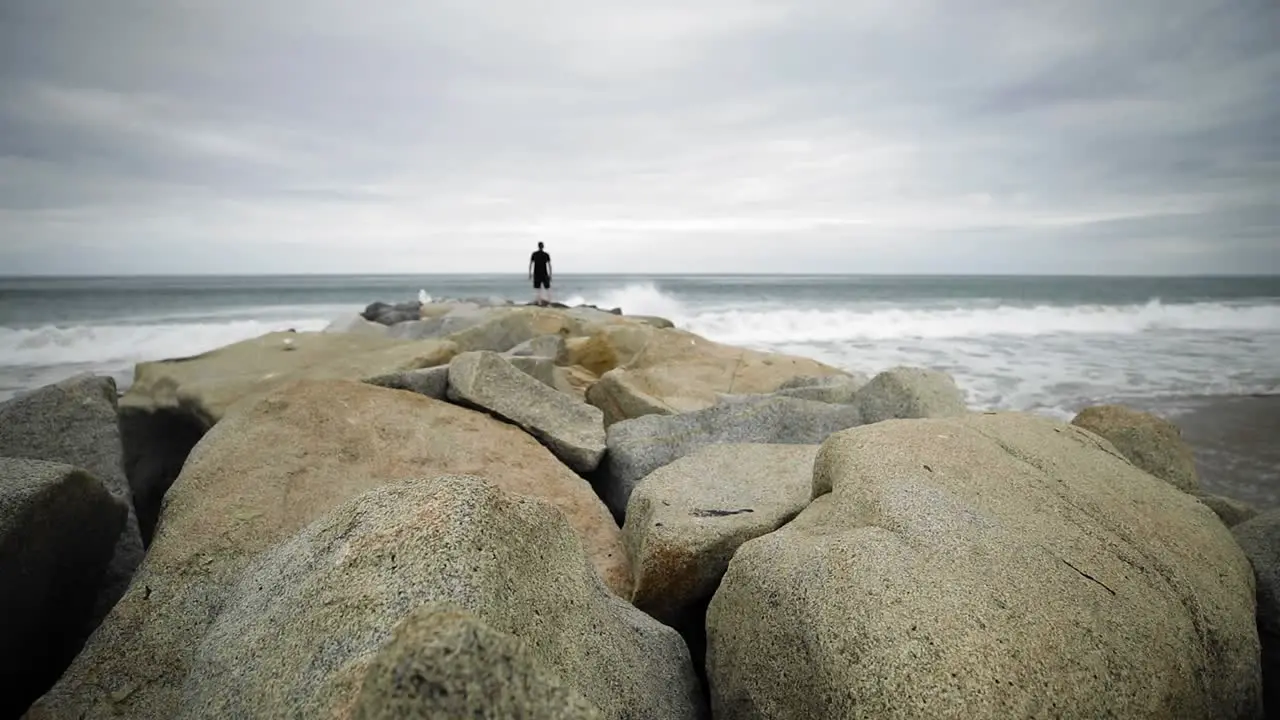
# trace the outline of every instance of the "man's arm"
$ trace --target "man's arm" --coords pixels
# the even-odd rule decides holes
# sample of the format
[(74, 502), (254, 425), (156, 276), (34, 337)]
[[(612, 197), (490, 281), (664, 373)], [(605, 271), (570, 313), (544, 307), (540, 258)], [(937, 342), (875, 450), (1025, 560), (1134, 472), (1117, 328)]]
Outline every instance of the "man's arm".
[(528, 277), (531, 278), (533, 277), (534, 267), (534, 261), (532, 255), (529, 262), (528, 273)]
[(551, 260), (548, 254), (547, 261), (547, 276), (549, 282), (553, 279), (552, 265)]

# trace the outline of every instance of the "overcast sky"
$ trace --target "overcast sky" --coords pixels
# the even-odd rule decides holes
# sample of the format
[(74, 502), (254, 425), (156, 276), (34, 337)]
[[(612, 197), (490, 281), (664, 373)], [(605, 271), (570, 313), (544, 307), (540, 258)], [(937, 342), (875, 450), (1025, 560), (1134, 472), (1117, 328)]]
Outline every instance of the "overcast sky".
[(387, 0), (6, 0), (0, 3), (0, 273), (523, 272), (534, 243), (545, 240), (560, 272), (1008, 272), (1123, 273), (1280, 272), (1280, 5), (1274, 0), (1070, 0), (1018, 3), (987, 0)]

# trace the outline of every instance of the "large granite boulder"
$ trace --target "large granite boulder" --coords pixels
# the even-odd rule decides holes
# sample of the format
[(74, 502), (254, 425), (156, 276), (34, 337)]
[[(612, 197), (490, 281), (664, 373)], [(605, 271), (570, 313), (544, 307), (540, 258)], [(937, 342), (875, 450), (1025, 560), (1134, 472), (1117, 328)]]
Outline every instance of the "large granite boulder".
[(180, 471), (193, 444), (237, 402), (260, 397), (285, 384), (301, 378), (357, 380), (447, 364), (458, 349), (445, 341), (407, 342), (388, 338), (347, 333), (307, 333), (279, 332), (240, 342), (190, 358), (141, 363), (136, 366), (133, 385), (120, 401), (120, 420), (125, 449), (127, 473), (134, 492), (145, 539), (149, 540), (161, 499)]
[(80, 650), (96, 622), (103, 583), (128, 516), (127, 504), (84, 470), (68, 465), (37, 460), (0, 457), (0, 649), (0, 678), (4, 679), (0, 700), (0, 718), (18, 718), (29, 705), (52, 686)]
[(773, 531), (795, 517), (811, 500), (813, 464), (819, 445), (724, 444), (705, 447), (649, 474), (631, 493), (622, 534), (634, 570), (633, 604), (674, 628), (687, 622), (687, 615), (710, 599), (736, 549), (745, 542)]
[(388, 326), (368, 320), (359, 315), (335, 319), (321, 331), (327, 333), (344, 333), (380, 337), (386, 337), (390, 335)]
[(586, 336), (567, 338), (564, 351), (558, 357), (558, 364), (579, 367), (598, 377), (630, 361), (647, 345), (654, 333), (654, 327), (642, 324), (614, 324), (601, 327)]
[(840, 433), (826, 440), (815, 463), (814, 494), (820, 496), (787, 526), (740, 546), (708, 610), (708, 670), (716, 715), (741, 719), (795, 717), (1007, 717), (1258, 718), (1262, 713), (1252, 570), (1227, 529), (1206, 506), (1132, 466), (1095, 436), (1067, 424), (1017, 412), (942, 419), (884, 421)]
[(857, 406), (835, 405), (791, 398), (767, 396), (746, 398), (697, 411), (674, 415), (650, 415), (620, 422), (609, 427), (606, 436), (607, 451), (598, 488), (606, 503), (616, 516), (623, 516), (633, 489), (650, 473), (704, 447), (720, 444), (751, 443), (803, 445), (820, 443), (832, 433), (862, 424), (861, 414)]
[(950, 375), (939, 371), (916, 367), (896, 367), (877, 374), (871, 381), (857, 391), (854, 401), (861, 411), (865, 423), (869, 424), (891, 419), (954, 417), (963, 415), (968, 412), (963, 395)]
[[(181, 718), (275, 717), (342, 717), (361, 694), (378, 690), (361, 680), (376, 667), (394, 628), (424, 603), (446, 603), (467, 611), (494, 631), (522, 640), (532, 658), (610, 718), (693, 720), (698, 715), (698, 684), (681, 638), (609, 591), (589, 563), (580, 540), (562, 512), (547, 502), (503, 492), (492, 484), (473, 477), (444, 477), (390, 484), (349, 500), (248, 564), (195, 653), (184, 685)], [(453, 663), (450, 672), (467, 673), (465, 661)], [(370, 708), (378, 703), (366, 694), (359, 704)], [(384, 651), (393, 655), (405, 650), (392, 646)], [(500, 702), (501, 695), (481, 702)]]
[(548, 335), (541, 335), (520, 344), (507, 351), (507, 355), (513, 357), (546, 357), (555, 359), (561, 356), (566, 350), (566, 342), (565, 337), (559, 334), (550, 334)]
[(1271, 717), (1280, 709), (1280, 509), (1275, 509), (1258, 515), (1233, 527), (1231, 532), (1250, 562), (1256, 582), (1256, 625), (1261, 651), (1261, 669), (1265, 694), (1264, 703)]
[[(128, 717), (173, 717), (198, 644), (248, 562), (339, 505), (364, 492), (401, 478), (441, 474), (476, 474), (513, 493), (544, 498), (558, 507), (579, 535), (596, 570), (620, 597), (630, 597), (631, 574), (619, 528), (589, 485), (522, 430), (480, 413), (411, 393), (342, 380), (304, 380), (287, 385), (254, 402), (238, 404), (197, 444), (169, 494), (151, 549), (131, 587), (47, 699), (44, 717), (74, 717), (100, 707), (114, 707)], [(121, 701), (112, 696), (129, 690)]]
[(1147, 413), (1116, 405), (1104, 405), (1085, 408), (1072, 419), (1072, 424), (1099, 435), (1108, 441), (1136, 466), (1185, 492), (1194, 494), (1199, 492), (1199, 481), (1192, 450), (1182, 439), (1179, 428), (1169, 421)]
[(650, 414), (670, 414), (690, 412), (716, 405), (721, 394), (753, 394), (773, 392), (783, 383), (799, 375), (845, 375), (842, 371), (807, 358), (745, 349), (716, 343), (691, 333), (674, 329), (646, 329), (647, 341), (625, 363), (602, 374), (601, 381), (588, 392), (588, 401), (602, 409), (607, 424)]
[(394, 630), (390, 640), (377, 652), (365, 673), (352, 720), (450, 720), (461, 718), (548, 720), (605, 720), (605, 714), (579, 691), (549, 670), (534, 655), (527, 643), (512, 635), (494, 630), (474, 615), (449, 603), (427, 603), (408, 615)]
[[(127, 508), (126, 520), (118, 537), (112, 540), (113, 554), (102, 583), (86, 635), (105, 616), (124, 593), (144, 554), (144, 546), (132, 500), (132, 491), (125, 472), (123, 450), (117, 407), (117, 385), (112, 377), (83, 374), (42, 388), (0, 404), (0, 456), (40, 460), (74, 466), (87, 471)], [(63, 527), (64, 532), (79, 532), (72, 527)]]
[(392, 304), (379, 301), (371, 304), (361, 313), (361, 317), (366, 320), (388, 326), (420, 318), (422, 304), (417, 302), (408, 302)]
[(605, 434), (602, 415), (597, 408), (575, 400), (519, 370), (501, 356), (493, 352), (469, 352), (458, 355), (450, 364), (448, 395), (451, 400), (480, 408), (516, 424), (545, 445), (568, 466), (579, 473), (591, 473), (598, 467), (605, 451)]
[(564, 311), (532, 307), (520, 307), (490, 311), (484, 321), (464, 330), (447, 335), (448, 339), (457, 344), (460, 352), (478, 351), (507, 352), (523, 343), (545, 335), (584, 335), (589, 323)]

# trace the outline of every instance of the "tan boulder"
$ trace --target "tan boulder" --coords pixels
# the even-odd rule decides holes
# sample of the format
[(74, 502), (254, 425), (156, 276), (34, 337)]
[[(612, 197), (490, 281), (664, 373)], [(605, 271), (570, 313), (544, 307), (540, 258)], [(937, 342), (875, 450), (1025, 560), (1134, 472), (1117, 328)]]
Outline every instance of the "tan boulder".
[[(391, 483), (354, 497), (256, 558), (241, 574), (194, 654), (182, 693), (180, 720), (289, 717), (308, 718), (348, 717), (353, 702), (370, 709), (405, 697), (377, 677), (387, 678), (382, 663), (431, 649), (392, 638), (393, 630), (423, 605), (442, 603), (465, 611), (496, 633), (518, 640), (529, 650), (524, 669), (535, 663), (545, 669), (544, 681), (560, 679), (609, 718), (643, 720), (694, 720), (700, 699), (688, 652), (678, 635), (610, 592), (591, 569), (581, 542), (560, 511), (544, 501), (505, 492), (478, 477), (444, 476)], [(497, 693), (461, 702), (489, 714), (552, 688), (506, 687), (503, 664), (477, 666), (465, 655), (445, 659), (446, 685), (486, 685)], [(414, 670), (427, 670), (429, 665), (409, 660)], [(430, 686), (420, 690), (444, 701)]]
[(716, 717), (1008, 718), (1012, 717), (1259, 718), (1262, 714), (1253, 571), (1230, 532), (1205, 505), (1130, 465), (1095, 436), (1072, 426), (1030, 414), (1000, 413), (941, 419), (891, 420), (838, 433), (825, 441), (814, 466), (814, 501), (789, 525), (739, 547), (709, 608), (707, 666)]
[(1104, 438), (1136, 466), (1185, 492), (1198, 494), (1199, 482), (1193, 454), (1188, 444), (1183, 441), (1178, 427), (1169, 421), (1151, 414), (1116, 405), (1104, 405), (1085, 408), (1072, 421), (1073, 425), (1083, 428)]
[(755, 394), (770, 393), (796, 376), (819, 376), (848, 375), (843, 371), (807, 358), (740, 348), (716, 343), (689, 332), (675, 329), (654, 329), (647, 331), (647, 340), (623, 363), (602, 375), (601, 381), (588, 392), (588, 401), (604, 410), (606, 424), (650, 414), (673, 414), (693, 411), (716, 405), (722, 394)]
[(704, 447), (648, 474), (630, 496), (622, 532), (635, 575), (632, 603), (670, 626), (679, 627), (690, 622), (687, 616), (712, 597), (733, 554), (742, 543), (773, 531), (793, 518), (809, 504), (816, 445), (748, 444), (724, 444)]
[(211, 426), (220, 419), (231, 405), (243, 398), (259, 396), (285, 383), (304, 377), (314, 379), (358, 379), (446, 364), (458, 352), (455, 345), (439, 341), (407, 342), (384, 337), (347, 333), (312, 333), (274, 332), (192, 357), (141, 363), (136, 366), (132, 385), (120, 401), (122, 411), (179, 410)]
[(196, 445), (165, 501), (156, 537), (133, 585), (44, 704), (44, 717), (66, 717), (115, 704), (135, 718), (172, 717), (194, 644), (204, 635), (210, 613), (225, 600), (226, 587), (252, 558), (353, 496), (401, 477), (455, 473), (482, 476), (509, 492), (543, 498), (561, 509), (580, 536), (594, 567), (616, 593), (629, 598), (631, 575), (618, 525), (587, 483), (555, 459), (549, 451), (519, 429), (488, 416), (415, 394), (352, 381), (304, 380), (287, 385), (254, 402), (238, 405)]

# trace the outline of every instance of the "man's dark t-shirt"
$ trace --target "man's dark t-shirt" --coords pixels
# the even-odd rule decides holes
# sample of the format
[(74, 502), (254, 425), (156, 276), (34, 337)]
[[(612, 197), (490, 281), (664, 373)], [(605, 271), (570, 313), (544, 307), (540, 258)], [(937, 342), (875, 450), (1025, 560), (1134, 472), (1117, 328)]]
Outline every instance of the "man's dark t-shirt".
[(535, 286), (540, 285), (544, 287), (549, 287), (550, 281), (549, 270), (549, 266), (551, 259), (548, 253), (539, 249), (533, 253), (531, 257), (531, 261), (534, 267), (534, 274)]

